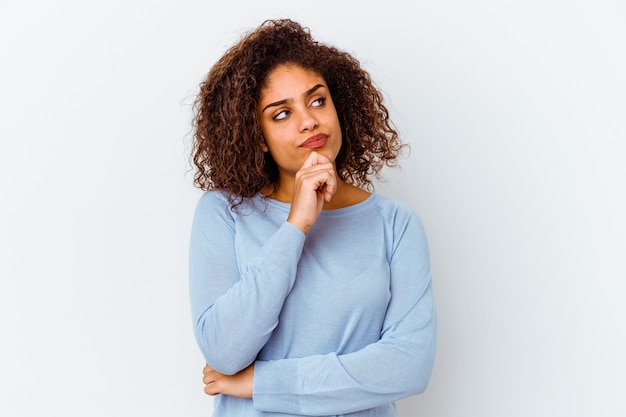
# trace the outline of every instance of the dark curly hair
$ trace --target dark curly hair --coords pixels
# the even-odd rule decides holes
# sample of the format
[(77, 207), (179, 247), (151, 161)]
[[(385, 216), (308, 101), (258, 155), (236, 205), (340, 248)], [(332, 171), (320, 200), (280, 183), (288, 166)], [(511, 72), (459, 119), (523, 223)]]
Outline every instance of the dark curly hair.
[(343, 139), (341, 149), (335, 161), (339, 178), (362, 188), (372, 189), (371, 176), (377, 176), (384, 165), (394, 165), (398, 154), (403, 146), (392, 124), (381, 93), (374, 85), (368, 73), (361, 68), (359, 61), (349, 54), (336, 48), (315, 41), (308, 30), (292, 20), (267, 20), (228, 50), (211, 69), (206, 78), (200, 85), (200, 91), (194, 103), (194, 138), (192, 156), (196, 170), (194, 184), (203, 190), (218, 189), (228, 192), (231, 200), (241, 201), (269, 187), (277, 188), (278, 168), (270, 154), (262, 151), (263, 136), (257, 116), (257, 108), (261, 92), (271, 71), (281, 64), (294, 64), (318, 73), (326, 81), (338, 115)]

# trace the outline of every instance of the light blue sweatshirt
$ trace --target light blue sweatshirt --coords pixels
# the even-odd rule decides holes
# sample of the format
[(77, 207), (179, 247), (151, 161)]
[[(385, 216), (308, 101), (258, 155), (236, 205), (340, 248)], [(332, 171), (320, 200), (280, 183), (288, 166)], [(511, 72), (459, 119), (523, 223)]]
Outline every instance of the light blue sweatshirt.
[(307, 235), (286, 221), (290, 205), (258, 196), (232, 210), (222, 192), (211, 191), (204, 194), (197, 205), (192, 228), (190, 251), (190, 298), (195, 336), (207, 363), (222, 374), (233, 374), (255, 362), (253, 399), (242, 399), (224, 395), (215, 396), (214, 417), (288, 416), (292, 415), (329, 416), (341, 415), (378, 417), (397, 416), (394, 401), (425, 390), (433, 367), (436, 339), (436, 324), (427, 241), (420, 219), (408, 206), (377, 194), (358, 204), (337, 210), (324, 210)]

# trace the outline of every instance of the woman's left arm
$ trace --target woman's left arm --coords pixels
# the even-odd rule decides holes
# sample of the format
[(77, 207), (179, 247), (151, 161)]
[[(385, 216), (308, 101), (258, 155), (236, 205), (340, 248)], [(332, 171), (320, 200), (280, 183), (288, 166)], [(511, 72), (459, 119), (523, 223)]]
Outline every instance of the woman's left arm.
[[(333, 353), (300, 358), (269, 361), (256, 361), (254, 367), (254, 405), (257, 410), (305, 415), (326, 415), (343, 414), (377, 407), (422, 392), (426, 389), (433, 368), (436, 344), (436, 318), (431, 279), (431, 271), (427, 243), (421, 221), (412, 213), (400, 224), (394, 224), (394, 246), (390, 262), (391, 284), (391, 299), (388, 307), (380, 340), (356, 352), (340, 355)], [(226, 386), (239, 389), (232, 379), (221, 381)], [(248, 385), (252, 380), (252, 375), (248, 374)]]

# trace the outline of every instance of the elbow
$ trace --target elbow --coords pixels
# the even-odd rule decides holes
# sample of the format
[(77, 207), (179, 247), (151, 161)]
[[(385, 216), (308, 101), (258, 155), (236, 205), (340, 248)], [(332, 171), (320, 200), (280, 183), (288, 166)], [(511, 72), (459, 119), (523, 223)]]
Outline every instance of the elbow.
[(414, 394), (422, 394), (427, 390), (433, 370), (435, 362), (437, 343), (437, 333), (436, 320), (433, 313), (433, 319), (430, 333), (425, 343), (418, 348), (413, 361), (413, 374), (415, 377), (414, 382)]
[(434, 348), (432, 354), (427, 356), (429, 358), (424, 358), (416, 363), (415, 369), (415, 373), (414, 394), (420, 394), (424, 393), (427, 389), (429, 384), (433, 369), (434, 365)]
[(405, 362), (412, 364), (406, 367), (406, 377), (408, 381), (411, 381), (410, 387), (411, 395), (415, 395), (424, 393), (428, 387), (434, 366), (435, 358), (435, 343), (429, 345), (427, 349), (421, 350), (411, 359)]
[(206, 363), (212, 368), (216, 371), (222, 374), (227, 375), (233, 375), (243, 368), (230, 361), (227, 356), (218, 354), (218, 352), (214, 347), (210, 347), (205, 343), (199, 343), (201, 352)]
[(225, 375), (233, 375), (245, 368), (250, 364), (241, 363), (233, 361), (228, 355), (218, 354), (214, 348), (208, 348), (201, 344), (200, 349), (204, 359), (207, 364), (216, 371)]
[(250, 365), (254, 361), (255, 356), (249, 357), (245, 353), (233, 346), (229, 346), (223, 342), (219, 342), (216, 336), (207, 331), (204, 321), (200, 320), (196, 323), (194, 330), (197, 343), (205, 362), (212, 368), (218, 372), (225, 375), (233, 375)]
[(227, 375), (233, 375), (246, 368), (247, 366), (236, 365), (220, 359), (218, 358), (214, 359), (209, 357), (207, 360), (207, 364), (216, 371), (222, 374)]
[(412, 395), (422, 394), (423, 393), (427, 390), (430, 378), (429, 379), (430, 375), (426, 376), (420, 375), (416, 380), (413, 388), (413, 392)]
[(413, 368), (410, 376), (405, 379), (410, 383), (404, 385), (405, 391), (402, 397), (407, 397), (415, 395), (422, 394), (427, 390), (429, 383), (431, 374), (429, 369), (426, 370), (424, 366), (417, 366)]

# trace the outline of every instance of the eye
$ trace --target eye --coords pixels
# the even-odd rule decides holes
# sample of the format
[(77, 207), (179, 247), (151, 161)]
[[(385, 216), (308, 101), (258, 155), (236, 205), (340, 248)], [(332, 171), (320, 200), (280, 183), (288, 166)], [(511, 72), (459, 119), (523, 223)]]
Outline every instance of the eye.
[(281, 111), (275, 115), (273, 117), (274, 120), (282, 120), (286, 118), (288, 116), (290, 112), (287, 110), (283, 110)]
[(323, 106), (326, 100), (326, 98), (324, 97), (320, 97), (316, 99), (311, 103), (312, 108), (313, 107), (319, 107)]

